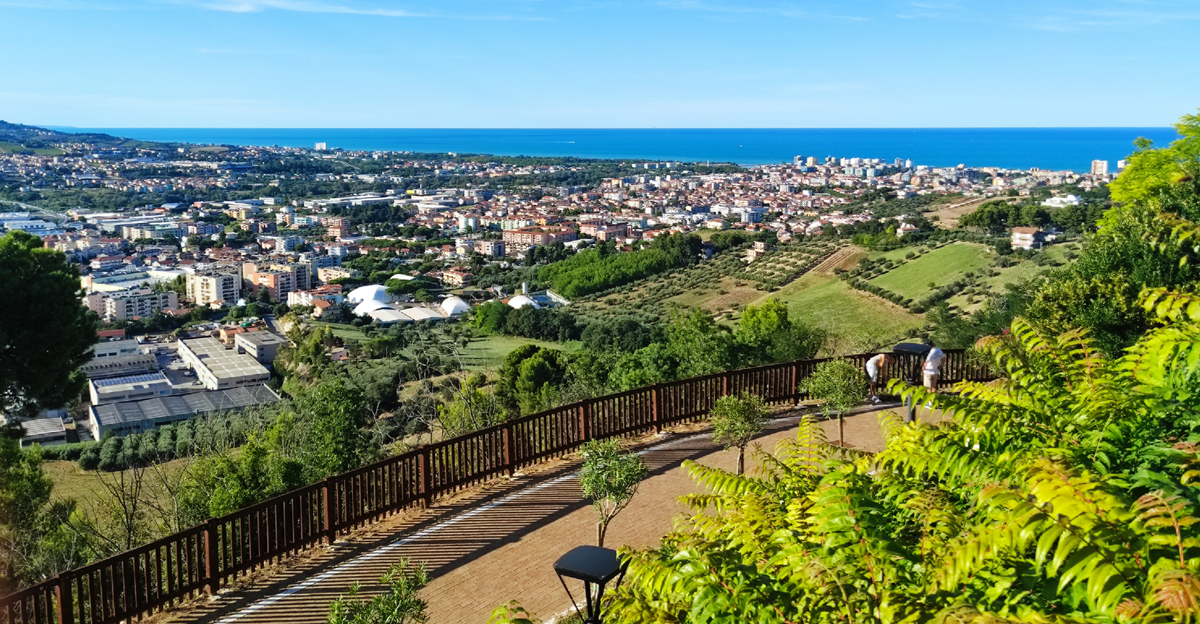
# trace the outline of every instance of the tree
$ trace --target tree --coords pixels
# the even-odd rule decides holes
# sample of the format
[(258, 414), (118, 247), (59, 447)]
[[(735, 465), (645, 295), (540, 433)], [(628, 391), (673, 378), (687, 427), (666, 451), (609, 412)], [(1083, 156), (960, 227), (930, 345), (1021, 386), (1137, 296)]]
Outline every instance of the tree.
[(869, 382), (863, 371), (857, 366), (846, 360), (837, 359), (821, 363), (815, 369), (811, 376), (802, 382), (802, 391), (808, 393), (810, 397), (822, 402), (822, 409), (827, 417), (836, 411), (838, 419), (839, 444), (844, 446), (844, 412), (865, 400), (868, 392)]
[(361, 587), (356, 581), (346, 593), (330, 603), (327, 624), (420, 624), (428, 621), (427, 604), (417, 593), (429, 582), (429, 575), (423, 565), (411, 565), (407, 559), (402, 559), (400, 563), (392, 565), (378, 581), (388, 588), (386, 592), (367, 598), (358, 598)]
[(579, 477), (583, 494), (590, 499), (598, 514), (597, 533), (597, 545), (603, 548), (608, 525), (631, 501), (641, 482), (649, 476), (649, 471), (641, 457), (635, 454), (622, 454), (619, 440), (594, 440), (585, 444), (582, 452), (584, 460)]
[(814, 358), (825, 342), (828, 334), (824, 330), (790, 319), (787, 306), (776, 299), (771, 299), (759, 306), (748, 306), (743, 313), (733, 337), (739, 342), (740, 363), (743, 367), (785, 361)]
[(513, 308), (502, 301), (493, 300), (475, 308), (472, 325), (486, 335), (497, 335), (503, 333), (506, 325), (506, 321)]
[(42, 467), (42, 458), (37, 449), (27, 452), (22, 450), (19, 443), (19, 431), (11, 426), (0, 429), (0, 565), (0, 591), (22, 576), (18, 568), (17, 549), (32, 539), (39, 521), (39, 515), (50, 499), (53, 483)]
[(82, 295), (78, 270), (67, 262), (63, 253), (44, 247), (40, 238), (21, 231), (13, 231), (0, 238), (0, 289), (6, 293), (5, 305), (0, 307), (0, 393), (0, 413), (18, 417), (31, 417), (43, 409), (60, 407), (79, 396), (86, 384), (86, 378), (79, 369), (92, 358), (91, 348), (97, 339), (98, 318), (80, 303)]
[(744, 456), (746, 447), (754, 437), (758, 435), (769, 421), (766, 405), (761, 398), (746, 391), (740, 396), (726, 396), (719, 398), (711, 412), (713, 440), (727, 449), (738, 448), (736, 474), (740, 475), (744, 474)]
[(1173, 186), (1184, 176), (1195, 176), (1197, 168), (1200, 164), (1200, 115), (1184, 115), (1174, 126), (1181, 138), (1162, 148), (1155, 148), (1150, 140), (1139, 138), (1135, 143), (1137, 150), (1127, 158), (1127, 166), (1110, 185), (1111, 196), (1115, 202), (1130, 203), (1149, 200)]

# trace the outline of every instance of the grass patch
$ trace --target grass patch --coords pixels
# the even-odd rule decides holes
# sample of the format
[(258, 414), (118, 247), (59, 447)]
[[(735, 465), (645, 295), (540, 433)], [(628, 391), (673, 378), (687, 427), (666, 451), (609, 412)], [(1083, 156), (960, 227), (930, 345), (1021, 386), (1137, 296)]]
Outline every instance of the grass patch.
[(579, 342), (557, 343), (510, 336), (488, 336), (481, 338), (474, 338), (462, 352), (464, 364), (469, 370), (491, 370), (498, 369), (507, 355), (515, 349), (523, 345), (532, 344), (542, 347), (570, 352), (578, 351), (580, 347)]
[[(107, 493), (104, 485), (106, 480), (111, 483), (120, 477), (118, 472), (83, 471), (76, 462), (60, 461), (47, 461), (42, 466), (53, 482), (52, 500), (75, 499), (81, 510), (94, 514), (99, 511), (98, 506)], [(188, 457), (160, 464), (158, 468), (144, 468), (144, 492), (161, 492), (162, 488), (156, 470), (160, 469), (167, 475), (175, 475), (186, 468), (192, 460)], [(159, 497), (160, 502), (166, 503), (165, 495)]]
[(806, 274), (777, 292), (765, 295), (752, 303), (758, 305), (773, 297), (788, 305), (789, 314), (807, 322), (822, 327), (847, 340), (851, 344), (837, 350), (844, 352), (861, 342), (865, 344), (898, 338), (911, 329), (921, 326), (924, 321), (923, 317), (878, 298), (852, 289), (844, 282), (832, 276), (812, 274)]
[(976, 271), (988, 265), (993, 256), (987, 252), (984, 246), (971, 243), (955, 243), (934, 250), (928, 254), (907, 262), (885, 274), (869, 281), (874, 284), (907, 298), (918, 300), (928, 295), (937, 288), (955, 281), (970, 271)]

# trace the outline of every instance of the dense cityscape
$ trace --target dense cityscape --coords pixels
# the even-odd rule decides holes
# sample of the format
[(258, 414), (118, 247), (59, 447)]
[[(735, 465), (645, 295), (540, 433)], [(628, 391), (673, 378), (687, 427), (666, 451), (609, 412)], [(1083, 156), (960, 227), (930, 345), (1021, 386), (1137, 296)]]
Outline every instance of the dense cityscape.
[(1194, 8), (1182, 0), (1012, 3), (864, 2), (823, 5), (724, 0), (619, 3), (377, 0), (0, 2), (7, 87), (1, 96), (0, 178), (0, 624), (244, 624), (714, 624), (1159, 624), (1200, 622), (1200, 127)]

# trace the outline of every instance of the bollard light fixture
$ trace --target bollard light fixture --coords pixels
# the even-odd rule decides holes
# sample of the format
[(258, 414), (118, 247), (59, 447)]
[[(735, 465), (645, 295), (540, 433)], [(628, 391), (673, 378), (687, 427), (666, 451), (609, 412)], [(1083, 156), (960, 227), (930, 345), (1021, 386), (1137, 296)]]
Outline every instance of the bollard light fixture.
[[(619, 586), (629, 562), (621, 562), (615, 550), (593, 546), (578, 546), (560, 557), (554, 564), (554, 569), (576, 610), (584, 619), (586, 624), (601, 624), (601, 603), (607, 584), (615, 578), (614, 590)], [(581, 612), (565, 581), (566, 577), (584, 582), (585, 604), (585, 612)]]

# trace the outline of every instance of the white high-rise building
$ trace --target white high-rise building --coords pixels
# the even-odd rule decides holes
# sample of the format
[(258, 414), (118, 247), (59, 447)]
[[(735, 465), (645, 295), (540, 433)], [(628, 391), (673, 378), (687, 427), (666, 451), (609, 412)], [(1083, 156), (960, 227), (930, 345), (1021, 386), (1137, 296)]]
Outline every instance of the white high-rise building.
[(1095, 175), (1108, 175), (1108, 168), (1109, 164), (1107, 160), (1093, 160), (1091, 164), (1091, 173)]
[(326, 151), (327, 149), (327, 143), (325, 142), (319, 142), (315, 143), (315, 150), (318, 151)]

